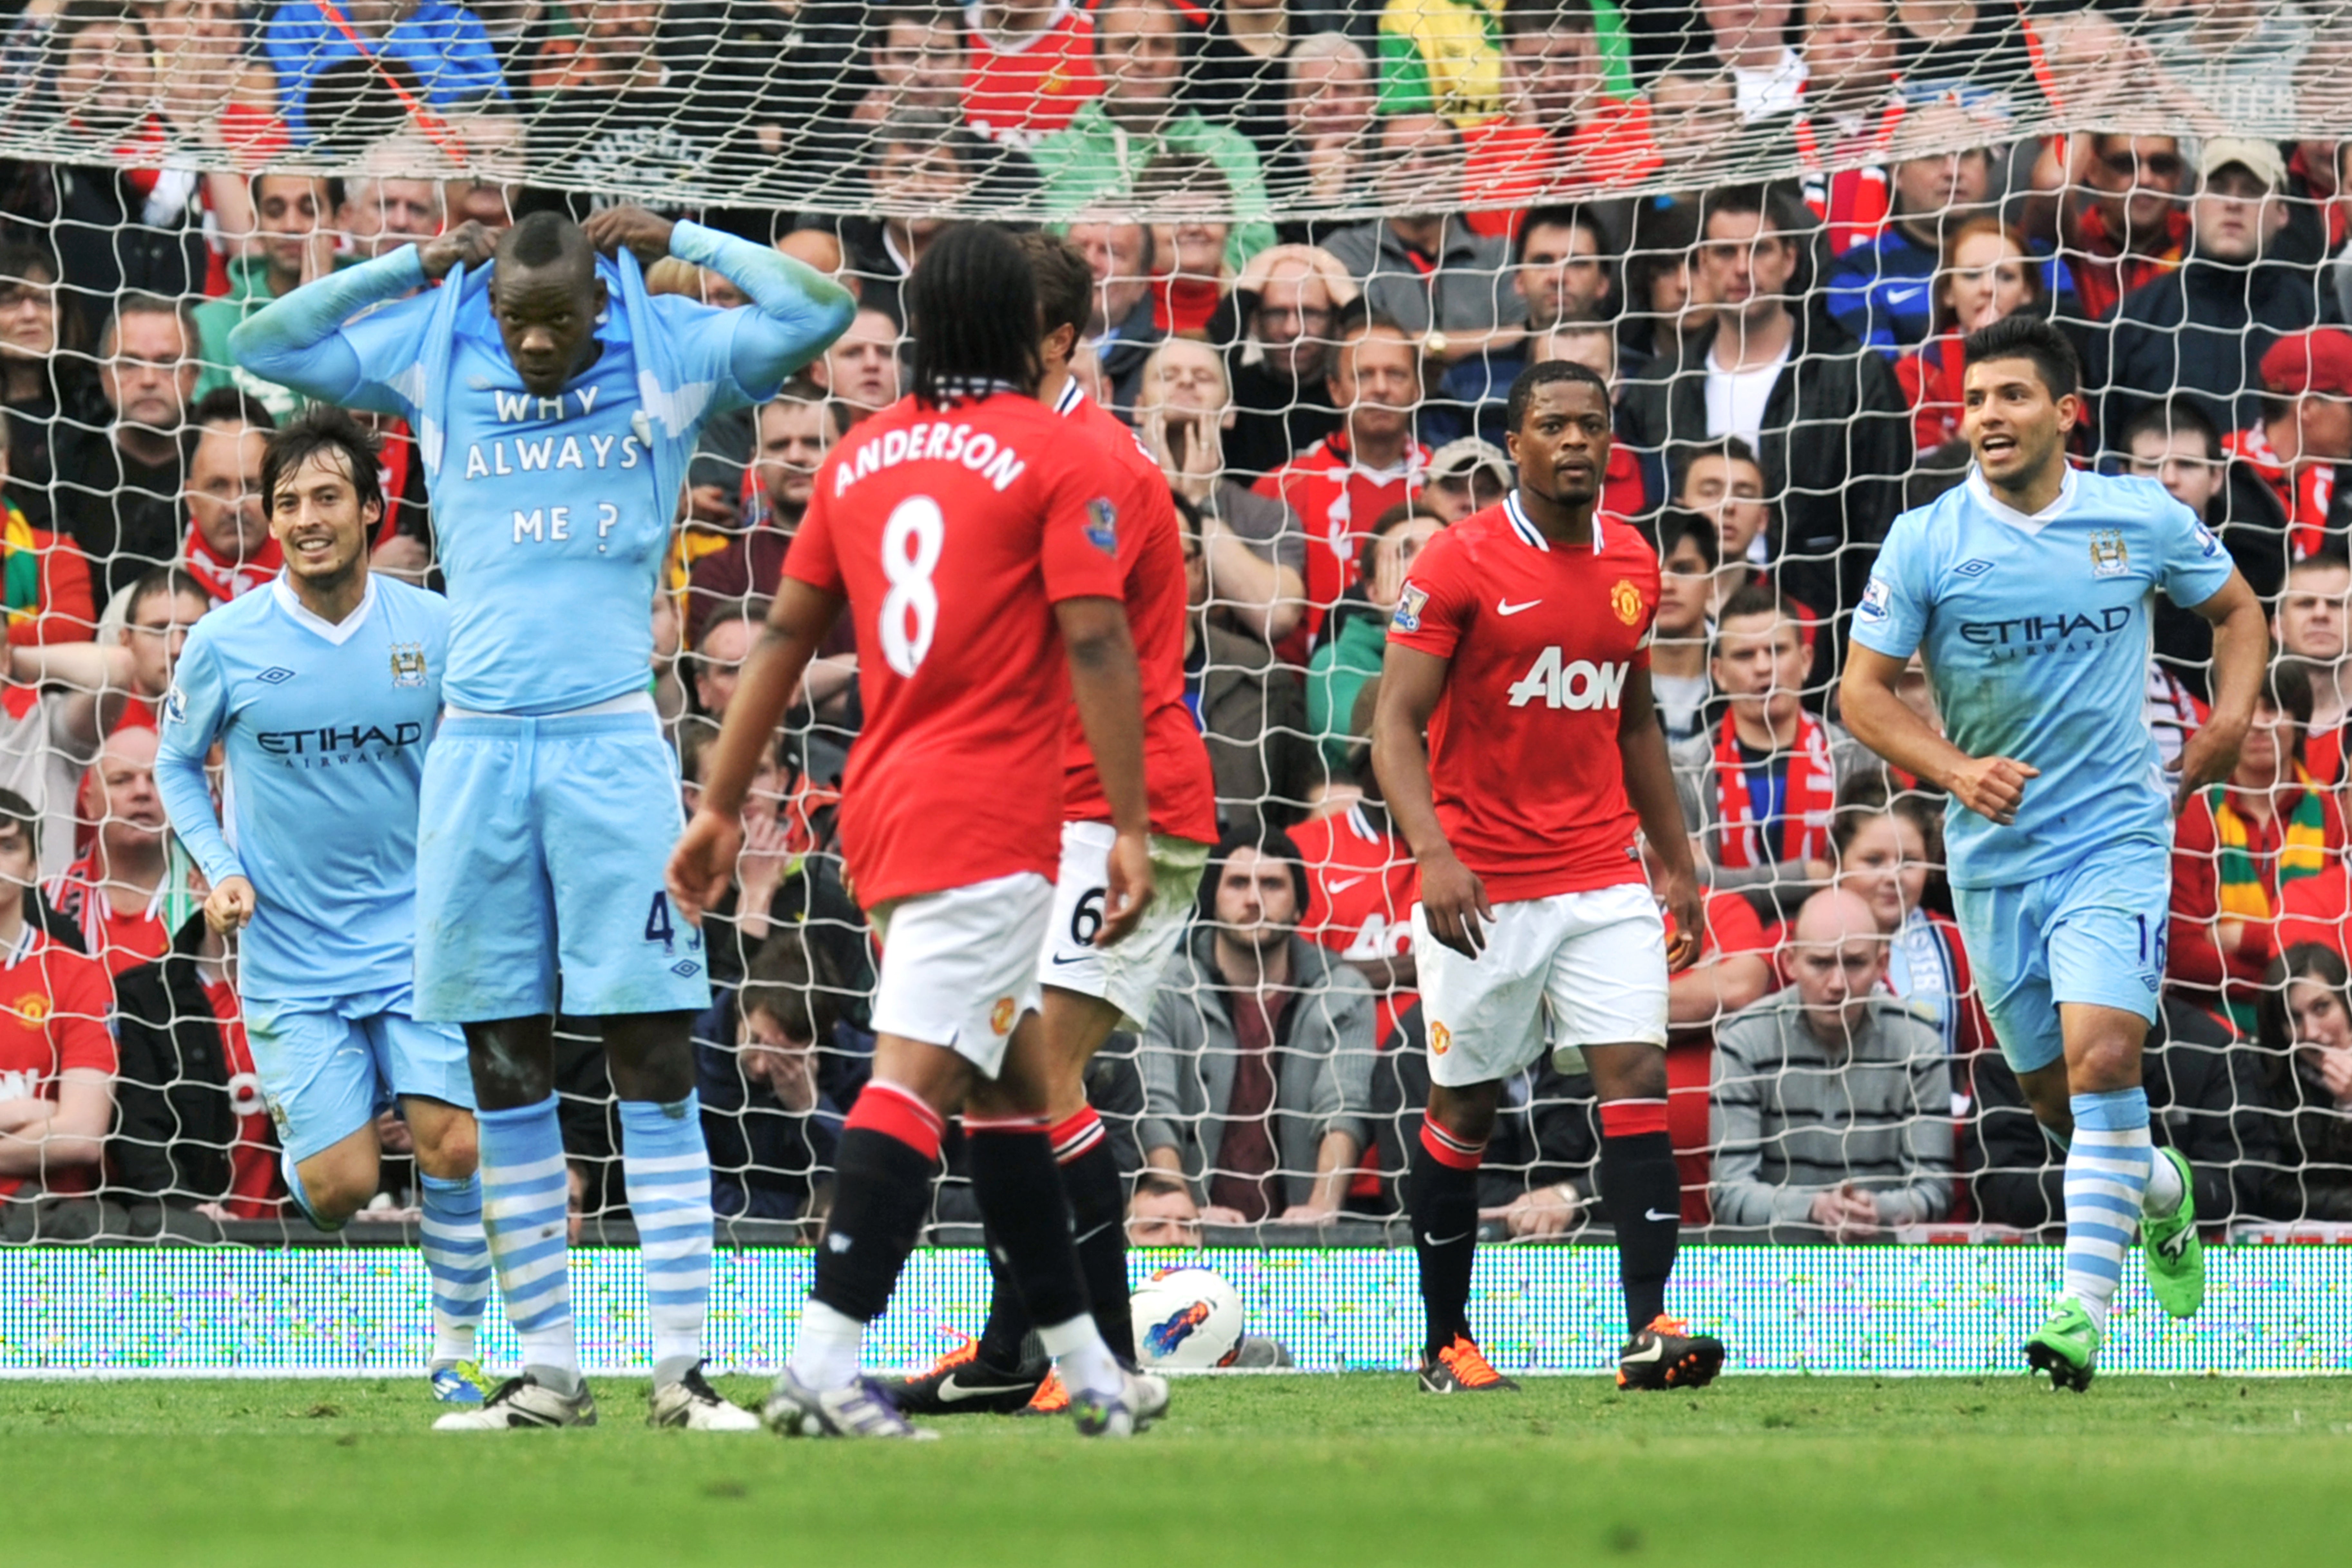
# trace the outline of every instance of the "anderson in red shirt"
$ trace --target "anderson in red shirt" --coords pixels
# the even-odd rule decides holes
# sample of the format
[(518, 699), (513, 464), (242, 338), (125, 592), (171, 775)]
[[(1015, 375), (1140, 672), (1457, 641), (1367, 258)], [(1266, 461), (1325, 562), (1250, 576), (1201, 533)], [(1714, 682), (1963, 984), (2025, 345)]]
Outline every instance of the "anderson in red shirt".
[(783, 567), (784, 575), (848, 601), (855, 618), (866, 721), (845, 777), (841, 824), (848, 870), (865, 907), (1027, 871), (1052, 879), (1058, 865), (1063, 799), (1062, 736), (1069, 684), (1052, 606), (1064, 599), (1121, 596), (1115, 528), (1098, 520), (1096, 466), (1052, 412), (1015, 391), (994, 390), (935, 410), (909, 396), (864, 422), (829, 455)]

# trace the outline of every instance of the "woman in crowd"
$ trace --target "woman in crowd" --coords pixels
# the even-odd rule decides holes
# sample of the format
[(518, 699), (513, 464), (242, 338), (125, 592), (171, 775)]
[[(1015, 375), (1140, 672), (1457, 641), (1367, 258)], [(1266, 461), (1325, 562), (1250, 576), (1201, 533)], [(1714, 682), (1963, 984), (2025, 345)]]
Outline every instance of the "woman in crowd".
[(1870, 906), (1889, 942), (1887, 987), (1925, 1012), (1941, 1031), (1950, 1051), (1974, 1051), (1990, 1038), (1981, 1009), (1973, 994), (1969, 963), (1956, 924), (1948, 917), (1923, 907), (1931, 879), (1941, 859), (1940, 825), (1936, 806), (1924, 795), (1908, 792), (1891, 796), (1883, 782), (1866, 777), (1847, 788), (1831, 830), (1837, 887), (1860, 896)]
[(2023, 236), (1990, 216), (1970, 218), (1948, 231), (1937, 277), (1929, 340), (1896, 361), (1894, 370), (1914, 409), (1916, 450), (1929, 453), (1958, 435), (1962, 399), (1963, 340), (1969, 333), (2024, 308), (2041, 309), (2046, 300), (2042, 266), (2031, 257)]
[(2344, 956), (2322, 943), (2303, 943), (2291, 947), (2271, 965), (2265, 976), (2260, 1039), (2264, 1054), (2264, 1072), (2277, 1109), (2283, 1113), (2284, 1153), (2271, 1207), (2281, 1216), (2334, 1223), (2352, 1223), (2352, 985)]

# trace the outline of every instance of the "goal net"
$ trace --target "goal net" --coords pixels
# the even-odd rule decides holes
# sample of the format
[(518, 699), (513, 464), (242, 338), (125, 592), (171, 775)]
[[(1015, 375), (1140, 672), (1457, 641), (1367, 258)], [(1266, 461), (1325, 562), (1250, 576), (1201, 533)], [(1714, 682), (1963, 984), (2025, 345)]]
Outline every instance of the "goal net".
[[(2060, 1220), (2058, 1167), (1990, 1037), (1941, 875), (1943, 797), (1872, 759), (1838, 727), (1832, 680), (1878, 545), (1894, 516), (1963, 481), (1959, 337), (2017, 310), (2060, 322), (2086, 369), (2081, 463), (2154, 477), (2201, 512), (2274, 610), (2282, 674), (2239, 773), (2184, 813), (2171, 912), (2142, 954), (2166, 1001), (2149, 1080), (2161, 1138), (2189, 1154), (2206, 1221), (2277, 1237), (2352, 1224), (2352, 1014), (2345, 973), (2346, 507), (2336, 465), (2352, 460), (2343, 137), (2352, 131), (2352, 9), (2336, 0), (2180, 0), (2136, 6), (1792, 0), (1041, 0), (961, 8), (901, 0), (488, 0), (468, 8), (430, 0), (33, 0), (0, 43), (0, 390), (5, 395), (8, 672), (0, 758), (0, 870), (27, 885), (0, 1001), (0, 1236), (14, 1240), (303, 1241), (236, 998), (234, 949), (204, 932), (201, 881), (154, 801), (152, 732), (186, 626), (278, 569), (254, 489), (259, 438), (300, 401), (229, 362), (228, 330), (301, 283), (457, 225), (633, 202), (778, 246), (858, 291), (857, 321), (773, 405), (711, 426), (688, 479), (656, 603), (654, 690), (690, 793), (822, 453), (901, 386), (901, 279), (947, 220), (1051, 224), (1086, 251), (1098, 291), (1076, 377), (1134, 426), (1185, 501), (1195, 606), (1187, 678), (1237, 851), (1297, 861), (1304, 904), (1262, 911), (1297, 936), (1261, 945), (1212, 886), (1147, 1030), (1118, 1037), (1088, 1078), (1133, 1187), (1141, 1244), (1388, 1243), (1429, 1079), (1411, 943), (1414, 862), (1381, 810), (1364, 740), (1383, 637), (1421, 544), (1510, 485), (1504, 396), (1531, 360), (1578, 359), (1611, 381), (1618, 412), (1605, 525), (1639, 527), (1664, 563), (1653, 670), (1710, 901), (1707, 953), (1673, 989), (1670, 1121), (1693, 1234), (1727, 1241), (2039, 1237)], [(808, 1240), (824, 1214), (834, 1144), (869, 1063), (873, 944), (838, 861), (839, 773), (861, 720), (847, 644), (828, 647), (761, 787), (736, 891), (710, 935), (718, 1005), (697, 1026), (697, 1076), (722, 1221), (746, 1243)], [(1564, 1058), (1512, 1079), (1480, 1188), (1487, 1235), (1531, 1241), (1605, 1234), (1592, 1082)], [(591, 1019), (558, 1027), (566, 1144), (584, 1235), (627, 1240), (615, 1108)], [(2168, 763), (2206, 717), (2211, 639), (2193, 615), (2159, 605), (2145, 705)], [(1869, 1012), (1843, 1014), (1803, 988), (1805, 902), (1836, 886), (1869, 912)], [(437, 587), (435, 513), (410, 431), (383, 421), (388, 511), (376, 566)], [(383, 1191), (350, 1236), (411, 1236), (417, 1182), (400, 1117), (385, 1112)], [(950, 1149), (933, 1237), (971, 1240), (978, 1218)], [(724, 279), (667, 260), (648, 286), (741, 309)], [(2017, 611), (2027, 641), (2066, 638), (2063, 592)], [(1536, 695), (1557, 707), (1595, 700), (1603, 675), (1568, 667)], [(1848, 1032), (1793, 1048), (1770, 1021), (1790, 1010)]]

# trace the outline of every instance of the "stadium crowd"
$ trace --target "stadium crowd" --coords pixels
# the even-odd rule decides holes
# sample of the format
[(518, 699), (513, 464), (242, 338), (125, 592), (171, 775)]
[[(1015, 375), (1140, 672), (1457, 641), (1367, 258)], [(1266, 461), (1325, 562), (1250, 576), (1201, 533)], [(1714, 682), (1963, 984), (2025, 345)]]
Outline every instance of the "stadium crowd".
[[(229, 363), (229, 329), (305, 281), (474, 219), (488, 224), (725, 176), (730, 200), (669, 204), (832, 273), (860, 299), (856, 323), (769, 405), (716, 425), (689, 472), (661, 595), (651, 685), (677, 747), (688, 805), (828, 447), (901, 392), (901, 281), (948, 218), (1020, 204), (1067, 229), (1097, 285), (1080, 383), (1132, 426), (1180, 503), (1190, 593), (1187, 692), (1213, 757), (1223, 829), (1191, 936), (1147, 1027), (1098, 1058), (1088, 1086), (1133, 1178), (1132, 1234), (1164, 1243), (1222, 1226), (1386, 1217), (1430, 1081), (1411, 940), (1415, 864), (1384, 814), (1365, 742), (1387, 628), (1427, 541), (1511, 488), (1503, 392), (1533, 360), (1587, 363), (1617, 397), (1603, 510), (1651, 538), (1664, 572), (1652, 663), (1688, 827), (1711, 879), (1704, 956), (1673, 981), (1670, 1113), (1689, 1220), (1728, 1238), (1871, 1241), (2054, 1224), (2061, 1169), (1990, 1039), (1938, 876), (1943, 805), (1844, 732), (1832, 700), (1846, 629), (1890, 520), (1964, 480), (1959, 339), (2019, 310), (2059, 321), (2087, 367), (2082, 463), (2152, 478), (2209, 523), (2271, 606), (2277, 662), (2237, 770), (2181, 815), (2149, 1093), (2210, 1223), (2352, 1224), (2352, 142), (2253, 140), (2225, 127), (2289, 114), (2352, 60), (2344, 5), (2224, 0), (2105, 6), (1855, 1), (983, 0), (968, 9), (903, 1), (29, 0), (0, 39), (11, 122), (49, 124), (103, 162), (0, 161), (0, 568), (8, 617), (0, 804), (0, 1237), (204, 1237), (283, 1208), (273, 1131), (241, 1026), (234, 952), (200, 919), (201, 878), (164, 826), (153, 730), (189, 626), (279, 570), (258, 489), (262, 439), (299, 401)], [(756, 790), (734, 890), (705, 925), (719, 1000), (697, 1030), (699, 1089), (722, 1218), (820, 1223), (835, 1139), (865, 1074), (875, 947), (837, 861), (838, 779), (862, 720), (846, 626), (812, 668)], [(1512, 1083), (1479, 1196), (1495, 1236), (1560, 1237), (1588, 1222), (1599, 1136), (1589, 1082), (1564, 1062)], [(563, 1056), (564, 1134), (582, 1216), (621, 1212), (610, 1084), (584, 1028)], [(415, 431), (371, 414), (386, 444), (377, 569), (433, 585), (436, 555)], [(2160, 613), (2146, 708), (2170, 757), (2205, 711), (2205, 623)], [(2033, 103), (2148, 93), (2216, 134), (2021, 136)], [(416, 176), (455, 139), (509, 156), (539, 181)], [(724, 279), (670, 259), (648, 287), (740, 307)], [(2063, 601), (2017, 607), (2029, 642), (2067, 636)], [(935, 1217), (971, 1217), (951, 1141)], [(405, 1214), (415, 1173), (392, 1162), (377, 1211)], [(1726, 179), (1770, 147), (1796, 178)], [(311, 153), (359, 171), (331, 179), (276, 169)], [(760, 197), (789, 168), (808, 210)]]

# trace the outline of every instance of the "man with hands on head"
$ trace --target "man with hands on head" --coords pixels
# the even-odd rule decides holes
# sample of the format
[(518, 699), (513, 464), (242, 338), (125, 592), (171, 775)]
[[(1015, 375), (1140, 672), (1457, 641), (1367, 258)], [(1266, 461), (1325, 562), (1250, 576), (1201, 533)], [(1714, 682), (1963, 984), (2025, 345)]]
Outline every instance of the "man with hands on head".
[[(2067, 1146), (2065, 1279), (2058, 1302), (2022, 1352), (2056, 1386), (2082, 1390), (2091, 1382), (2134, 1227), (2143, 1229), (2150, 1286), (2168, 1314), (2187, 1318), (2202, 1303), (2204, 1274), (2187, 1165), (2172, 1150), (2152, 1150), (2140, 1055), (2165, 975), (2172, 817), (2196, 791), (2229, 774), (2252, 718), (2270, 646), (2262, 605), (2213, 532), (2152, 479), (2079, 473), (2067, 463), (2066, 441), (2084, 415), (2074, 348), (2046, 322), (2012, 315), (1967, 338), (1962, 428), (1976, 461), (1964, 484), (1893, 522), (1857, 610), (1841, 705), (1852, 733), (1891, 764), (1953, 795), (1946, 837), (1958, 922), (1996, 1036), (2042, 1125)], [(2158, 589), (2215, 626), (2212, 716), (2185, 745), (2170, 804), (2143, 703), (2154, 596)], [(1940, 734), (1898, 694), (1913, 653), (1922, 655), (1947, 729)]]
[[(1476, 1177), (1505, 1080), (1539, 1058), (1549, 1038), (1559, 1059), (1587, 1063), (1601, 1101), (1600, 1189), (1619, 1241), (1630, 1338), (1618, 1362), (1620, 1386), (1697, 1387), (1720, 1371), (1724, 1348), (1664, 1312), (1678, 1238), (1681, 1189), (1666, 1125), (1668, 974), (1696, 959), (1705, 931), (1702, 901), (1650, 683), (1649, 649), (1660, 586), (1655, 553), (1637, 531), (1597, 510), (1612, 439), (1610, 388), (1586, 366), (1549, 360), (1522, 371), (1508, 396), (1505, 419), (1519, 483), (1501, 504), (1454, 524), (1423, 548), (1394, 611), (1373, 730), (1373, 759), (1389, 811), (1420, 863), (1415, 943), (1433, 1089), (1403, 1190), (1419, 1254), (1429, 1331), (1419, 1375), (1429, 1393), (1513, 1388), (1479, 1353), (1466, 1316), (1477, 1216)], [(1646, 879), (1638, 837), (1645, 837), (1663, 870), (1655, 896)], [(1661, 898), (1675, 919), (1670, 937), (1660, 916)]]
[[(536, 212), (495, 237), (475, 222), (301, 287), (238, 323), (229, 346), (245, 368), (316, 400), (403, 417), (417, 432), (451, 610), (444, 722), (427, 758), (419, 805), (416, 1005), (420, 1017), (464, 1025), (477, 1097), (491, 1250), (524, 1365), (483, 1407), (442, 1417), (444, 1430), (542, 1428), (593, 1424), (595, 1405), (581, 1375), (563, 1258), (567, 1194), (554, 1085), (553, 1017), (559, 988), (566, 1013), (597, 1018), (621, 1109), (624, 1179), (643, 1247), (654, 1374), (648, 1417), (658, 1426), (750, 1432), (758, 1422), (715, 1393), (700, 1371), (710, 1279), (709, 1173), (695, 1092), (691, 1026), (710, 997), (700, 936), (668, 904), (662, 868), (679, 815), (677, 769), (649, 690), (654, 603), (690, 458), (709, 417), (765, 400), (847, 326), (855, 303), (838, 285), (771, 248), (628, 206), (574, 222)], [(667, 254), (724, 275), (752, 303), (731, 311), (646, 290), (642, 266)]]

